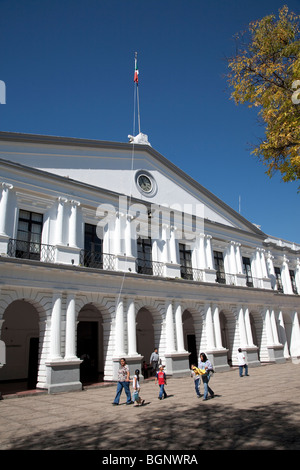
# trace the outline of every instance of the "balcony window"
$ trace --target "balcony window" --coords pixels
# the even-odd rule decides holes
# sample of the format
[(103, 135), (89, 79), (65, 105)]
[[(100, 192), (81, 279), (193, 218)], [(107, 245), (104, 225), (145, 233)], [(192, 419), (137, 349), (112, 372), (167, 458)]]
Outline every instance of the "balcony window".
[(250, 258), (246, 257), (244, 257), (242, 258), (243, 268), (243, 274), (245, 274), (246, 278), (246, 285), (249, 287), (253, 287), (253, 281), (251, 269), (251, 265)]
[(96, 226), (89, 224), (85, 224), (84, 243), (83, 260), (80, 260), (84, 266), (103, 269), (103, 242), (98, 236), (96, 232)]
[(283, 288), (281, 276), (281, 271), (279, 267), (275, 267), (275, 275), (276, 279), (277, 291), (283, 293)]
[(23, 210), (20, 210), (19, 213), (18, 230), (17, 235), (15, 255), (18, 258), (32, 259), (36, 260), (40, 260), (41, 244), (41, 239), (43, 223), (43, 215), (41, 214)]
[(193, 280), (193, 273), (191, 256), (191, 250), (187, 249), (185, 244), (179, 244), (180, 261), (181, 271), (181, 277), (184, 279)]
[(137, 252), (136, 269), (138, 273), (143, 274), (147, 274), (152, 275), (153, 273), (152, 258), (152, 245), (151, 238), (143, 238), (139, 237), (137, 240)]
[(216, 272), (216, 282), (225, 284), (226, 282), (225, 270), (224, 265), (223, 253), (221, 252), (215, 251), (213, 252), (214, 256), (214, 265)]
[(293, 291), (294, 294), (298, 294), (298, 290), (297, 290), (295, 278), (295, 274), (294, 270), (290, 270), (289, 273), (290, 273), (290, 277)]

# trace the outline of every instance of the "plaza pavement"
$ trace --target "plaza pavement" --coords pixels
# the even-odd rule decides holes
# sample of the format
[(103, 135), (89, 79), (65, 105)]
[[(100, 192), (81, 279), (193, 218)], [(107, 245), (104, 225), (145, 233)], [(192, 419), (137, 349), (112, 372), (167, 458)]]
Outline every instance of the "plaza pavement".
[[(57, 394), (40, 394), (10, 398), (5, 396), (0, 402), (0, 450), (66, 450), (135, 451), (140, 450), (200, 452), (204, 450), (300, 450), (300, 361), (289, 361), (284, 364), (269, 364), (249, 369), (249, 377), (239, 378), (238, 368), (227, 372), (215, 373), (209, 384), (215, 393), (215, 398), (205, 401), (196, 397), (192, 377), (169, 378), (166, 388), (169, 397), (163, 400), (158, 400), (158, 387), (152, 378), (141, 383), (141, 395), (146, 403), (140, 407), (125, 404), (126, 398), (123, 391), (119, 406), (112, 406), (116, 388), (115, 384), (90, 387), (82, 391)], [(203, 384), (200, 390), (203, 395)]]

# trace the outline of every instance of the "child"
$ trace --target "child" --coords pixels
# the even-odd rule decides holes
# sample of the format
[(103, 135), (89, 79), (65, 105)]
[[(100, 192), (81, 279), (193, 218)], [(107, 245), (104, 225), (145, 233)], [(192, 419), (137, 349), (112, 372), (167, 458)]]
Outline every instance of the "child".
[(163, 395), (165, 399), (166, 397), (167, 399), (167, 395), (165, 391), (164, 386), (167, 385), (166, 376), (166, 375), (163, 369), (165, 368), (163, 367), (165, 366), (161, 365), (159, 366), (159, 370), (156, 375), (155, 379), (155, 383), (156, 385), (157, 381), (160, 388), (159, 397), (158, 397), (161, 401), (162, 397)]
[(200, 378), (201, 376), (199, 372), (199, 369), (197, 368), (192, 364), (191, 367), (191, 376), (192, 376), (194, 380), (195, 390), (198, 398), (202, 397), (201, 396), (200, 391)]
[(133, 378), (133, 400), (135, 403), (136, 401), (138, 405), (136, 406), (140, 406), (143, 405), (145, 400), (142, 400), (140, 396), (139, 395), (140, 390), (139, 379), (139, 375), (140, 371), (137, 369), (136, 371), (135, 369), (135, 374)]

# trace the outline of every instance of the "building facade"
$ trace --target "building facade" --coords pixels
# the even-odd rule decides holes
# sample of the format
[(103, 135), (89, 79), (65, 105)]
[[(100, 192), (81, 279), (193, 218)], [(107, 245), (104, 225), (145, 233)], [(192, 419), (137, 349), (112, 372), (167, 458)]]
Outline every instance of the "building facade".
[(217, 371), (225, 371), (237, 363), (236, 356), (239, 346), (245, 351), (250, 368), (265, 362), (282, 362), (300, 357), (300, 246), (268, 235), (225, 204), (152, 148), (144, 135), (125, 143), (117, 143), (67, 138), (0, 132), (0, 276), (0, 339), (5, 343), (6, 363), (0, 370), (0, 381), (27, 379), (29, 387), (47, 389), (49, 393), (80, 389), (86, 381), (116, 380), (119, 358), (125, 357), (132, 371), (148, 361), (155, 346), (170, 376), (188, 374), (191, 362), (197, 362), (200, 352), (205, 352)]

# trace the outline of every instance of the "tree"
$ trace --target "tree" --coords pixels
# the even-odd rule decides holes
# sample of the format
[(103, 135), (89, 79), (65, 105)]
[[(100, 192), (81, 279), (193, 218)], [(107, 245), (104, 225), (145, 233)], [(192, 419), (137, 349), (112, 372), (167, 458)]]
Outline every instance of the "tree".
[(228, 59), (229, 72), (228, 77), (229, 84), (233, 89), (231, 96), (237, 104), (248, 103), (249, 107), (260, 107), (258, 114), (265, 127), (265, 136), (252, 151), (267, 168), (266, 172), (270, 177), (276, 172), (280, 172), (283, 182), (300, 180), (300, 20), (300, 16), (291, 13), (285, 5), (279, 11), (279, 19), (272, 14), (249, 24), (248, 31), (237, 36), (237, 48), (236, 55)]

